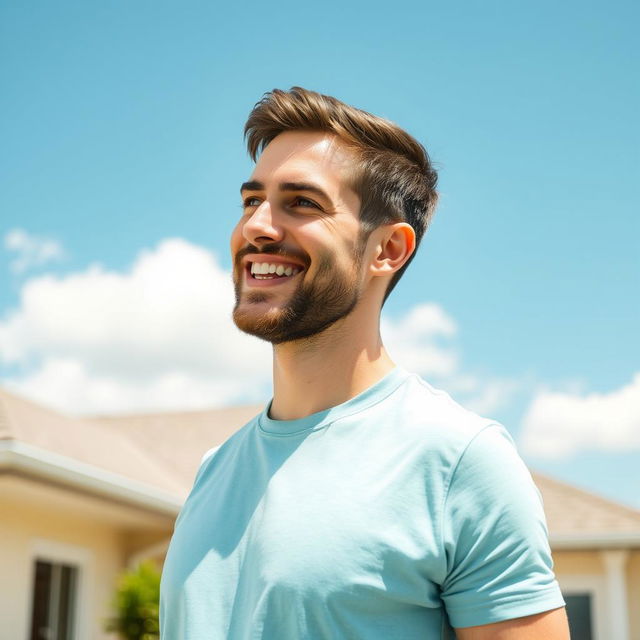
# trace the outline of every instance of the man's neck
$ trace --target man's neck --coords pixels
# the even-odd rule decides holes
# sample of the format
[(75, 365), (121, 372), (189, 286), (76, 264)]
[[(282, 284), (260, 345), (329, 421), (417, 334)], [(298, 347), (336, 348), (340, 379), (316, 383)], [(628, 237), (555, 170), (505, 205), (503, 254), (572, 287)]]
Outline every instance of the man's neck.
[(354, 397), (380, 380), (395, 367), (385, 350), (380, 338), (377, 318), (366, 327), (357, 313), (338, 322), (322, 333), (309, 339), (276, 345), (274, 349), (273, 373), (274, 377), (274, 396), (269, 417), (278, 420), (298, 419), (340, 404)]

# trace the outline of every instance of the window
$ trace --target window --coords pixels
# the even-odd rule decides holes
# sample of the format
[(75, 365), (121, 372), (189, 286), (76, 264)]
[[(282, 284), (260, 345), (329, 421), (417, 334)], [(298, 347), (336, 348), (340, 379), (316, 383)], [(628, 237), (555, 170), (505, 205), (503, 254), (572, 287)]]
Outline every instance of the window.
[(32, 607), (32, 615), (30, 640), (73, 640), (77, 583), (78, 579), (78, 568), (72, 565), (36, 559), (34, 565), (34, 571)]
[(607, 606), (607, 586), (605, 578), (602, 574), (590, 573), (569, 574), (559, 573), (557, 575), (564, 599), (567, 605), (566, 609), (571, 631), (571, 640), (613, 640), (617, 637), (612, 635), (610, 626), (611, 622)]
[(591, 594), (587, 593), (574, 593), (572, 594), (565, 594), (566, 610), (569, 622), (571, 637), (581, 640), (593, 640), (592, 623), (592, 601)]

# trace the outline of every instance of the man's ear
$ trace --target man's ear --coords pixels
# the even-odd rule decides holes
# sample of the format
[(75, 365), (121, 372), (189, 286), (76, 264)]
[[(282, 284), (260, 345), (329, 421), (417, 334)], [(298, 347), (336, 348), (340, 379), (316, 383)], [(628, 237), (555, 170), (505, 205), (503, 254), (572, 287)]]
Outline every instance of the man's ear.
[(412, 226), (404, 222), (399, 222), (388, 225), (384, 225), (374, 232), (377, 236), (375, 242), (375, 254), (370, 266), (370, 272), (376, 276), (391, 275), (400, 269), (407, 261), (415, 250), (416, 244), (415, 232)]

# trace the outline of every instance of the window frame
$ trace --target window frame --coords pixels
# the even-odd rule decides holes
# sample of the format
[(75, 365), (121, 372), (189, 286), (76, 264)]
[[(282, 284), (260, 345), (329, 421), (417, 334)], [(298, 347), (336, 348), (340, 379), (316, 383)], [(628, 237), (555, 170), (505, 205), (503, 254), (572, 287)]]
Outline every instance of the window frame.
[(93, 565), (93, 559), (90, 550), (83, 547), (42, 538), (35, 538), (31, 540), (29, 559), (29, 571), (30, 569), (26, 631), (30, 634), (34, 603), (33, 599), (35, 584), (35, 566), (37, 561), (59, 564), (72, 565), (76, 570), (75, 599), (73, 606), (73, 640), (80, 640), (90, 637), (90, 622), (92, 618), (92, 600), (90, 596), (88, 586), (92, 583)]
[(591, 598), (592, 632), (594, 640), (604, 640), (608, 637), (607, 612), (606, 587), (604, 576), (596, 574), (572, 574), (568, 575), (557, 575), (556, 577), (560, 586), (563, 595), (581, 595), (588, 594)]

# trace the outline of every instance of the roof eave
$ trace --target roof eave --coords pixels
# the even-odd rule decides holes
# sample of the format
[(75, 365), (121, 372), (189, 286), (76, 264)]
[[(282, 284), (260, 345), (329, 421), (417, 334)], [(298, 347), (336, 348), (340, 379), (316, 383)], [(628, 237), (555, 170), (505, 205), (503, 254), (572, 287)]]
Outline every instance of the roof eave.
[(176, 517), (182, 505), (182, 500), (174, 495), (98, 467), (18, 441), (12, 440), (0, 440), (0, 472), (12, 472), (72, 488), (119, 502), (125, 503), (161, 514)]
[(551, 548), (555, 551), (566, 550), (634, 548), (640, 548), (640, 531), (636, 532), (609, 532), (581, 534), (550, 535), (549, 539)]

